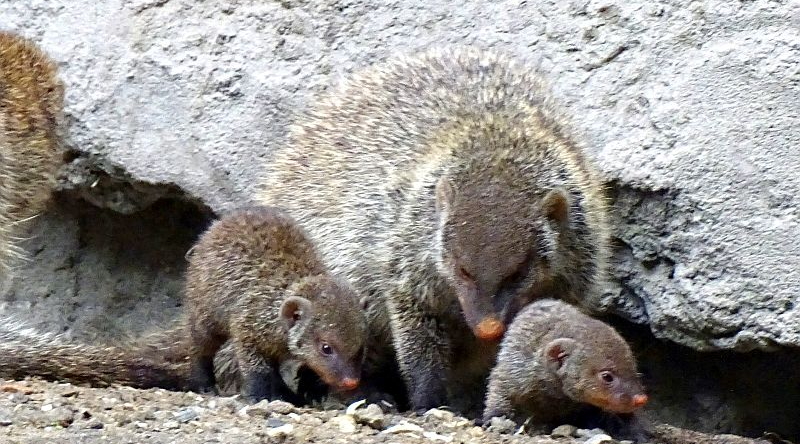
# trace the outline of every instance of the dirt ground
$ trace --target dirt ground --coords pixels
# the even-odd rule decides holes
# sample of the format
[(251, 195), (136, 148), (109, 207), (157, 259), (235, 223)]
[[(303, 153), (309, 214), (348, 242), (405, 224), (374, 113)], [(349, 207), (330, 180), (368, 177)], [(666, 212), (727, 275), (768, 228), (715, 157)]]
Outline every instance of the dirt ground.
[[(616, 442), (599, 430), (583, 430), (568, 426), (559, 427), (551, 436), (528, 436), (507, 420), (499, 420), (486, 429), (473, 425), (472, 421), (443, 410), (434, 409), (422, 415), (396, 413), (389, 406), (367, 405), (351, 405), (348, 409), (329, 409), (299, 408), (282, 401), (263, 402), (253, 405), (244, 404), (235, 397), (222, 397), (157, 389), (140, 390), (122, 386), (91, 388), (32, 379), (13, 381), (0, 379), (0, 442), (9, 444), (106, 443), (128, 444), (141, 443), (163, 444), (174, 443), (385, 443), (389, 444), (432, 443), (499, 443), (520, 444), (577, 443), (596, 444)], [(713, 437), (672, 428), (662, 429), (659, 443), (720, 443), (743, 444), (768, 442), (721, 435)]]

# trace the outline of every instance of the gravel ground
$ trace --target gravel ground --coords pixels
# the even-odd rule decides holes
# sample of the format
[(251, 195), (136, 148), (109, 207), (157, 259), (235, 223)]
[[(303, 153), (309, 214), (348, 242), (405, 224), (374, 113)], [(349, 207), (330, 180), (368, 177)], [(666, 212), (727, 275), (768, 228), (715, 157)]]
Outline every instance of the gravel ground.
[[(13, 381), (0, 379), (0, 442), (12, 444), (31, 443), (153, 443), (297, 443), (314, 442), (337, 443), (455, 443), (600, 444), (613, 442), (599, 430), (583, 430), (568, 426), (559, 427), (551, 436), (531, 436), (516, 433), (513, 423), (501, 420), (486, 429), (474, 426), (471, 421), (443, 410), (432, 410), (422, 415), (396, 413), (386, 406), (370, 405), (352, 405), (348, 410), (299, 408), (282, 401), (263, 402), (253, 405), (244, 404), (235, 397), (222, 397), (161, 390), (140, 390), (127, 387), (91, 388), (32, 379)], [(672, 428), (662, 429), (665, 443), (719, 443), (742, 444), (767, 442), (728, 436), (712, 437)]]

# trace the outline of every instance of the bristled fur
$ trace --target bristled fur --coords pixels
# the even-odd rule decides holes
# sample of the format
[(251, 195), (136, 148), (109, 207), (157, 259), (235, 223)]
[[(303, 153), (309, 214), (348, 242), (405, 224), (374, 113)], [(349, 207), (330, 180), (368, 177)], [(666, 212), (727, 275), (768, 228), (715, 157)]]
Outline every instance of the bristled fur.
[(62, 120), (63, 86), (57, 75), (57, 65), (30, 40), (7, 32), (0, 31), (0, 276), (10, 273), (13, 261), (24, 256), (16, 244), (25, 222), (38, 214), (43, 210), (53, 188), (60, 155), (59, 144), (59, 127)]
[(260, 201), (283, 208), (305, 228), (330, 270), (347, 278), (370, 303), (370, 331), (382, 334), (390, 329), (393, 344), (415, 408), (433, 407), (446, 401), (445, 380), (457, 392), (461, 378), (453, 373), (470, 366), (455, 361), (478, 359), (478, 378), (484, 377), (492, 358), (468, 331), (479, 337), (496, 339), (519, 308), (534, 298), (549, 295), (579, 304), (594, 296), (604, 277), (608, 253), (607, 209), (600, 180), (583, 153), (565, 118), (558, 112), (540, 75), (530, 68), (496, 52), (460, 47), (431, 50), (379, 63), (355, 73), (342, 84), (325, 92), (291, 128), (288, 142), (267, 166)]

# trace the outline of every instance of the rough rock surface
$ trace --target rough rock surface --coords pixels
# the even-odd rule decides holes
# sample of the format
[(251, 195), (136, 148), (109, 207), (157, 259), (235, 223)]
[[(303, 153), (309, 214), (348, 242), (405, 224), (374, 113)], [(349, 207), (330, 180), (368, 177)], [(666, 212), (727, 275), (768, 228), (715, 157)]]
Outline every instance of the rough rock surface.
[[(401, 51), (440, 42), (473, 43), (501, 48), (539, 63), (551, 77), (554, 90), (573, 114), (615, 195), (620, 246), (615, 274), (621, 284), (605, 301), (608, 308), (640, 323), (648, 323), (656, 335), (699, 349), (747, 349), (800, 344), (800, 308), (796, 302), (800, 279), (800, 211), (792, 198), (800, 193), (800, 127), (797, 123), (800, 98), (800, 3), (795, 0), (621, 2), (613, 0), (463, 2), (457, 9), (449, 2), (259, 1), (196, 2), (189, 0), (92, 1), (88, 0), (35, 0), (0, 2), (0, 25), (36, 39), (62, 65), (72, 146), (78, 156), (65, 174), (64, 189), (93, 185), (92, 169), (118, 169), (146, 184), (172, 184), (220, 212), (252, 199), (261, 165), (281, 142), (293, 113), (304, 106), (312, 94), (349, 70)], [(131, 206), (114, 200), (113, 194), (94, 196), (91, 202), (123, 211)]]

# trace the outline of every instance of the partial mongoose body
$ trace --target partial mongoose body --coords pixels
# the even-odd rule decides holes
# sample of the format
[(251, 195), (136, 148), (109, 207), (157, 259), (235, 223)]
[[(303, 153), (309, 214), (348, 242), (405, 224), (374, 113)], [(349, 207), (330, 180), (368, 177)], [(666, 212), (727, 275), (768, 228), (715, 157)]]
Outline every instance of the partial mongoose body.
[(347, 283), (333, 276), (319, 260), (314, 248), (296, 222), (275, 208), (252, 208), (232, 213), (215, 222), (192, 249), (187, 270), (185, 305), (189, 318), (192, 341), (193, 388), (204, 389), (214, 386), (213, 357), (226, 340), (231, 339), (242, 380), (242, 395), (251, 400), (276, 397), (278, 390), (278, 366), (284, 360), (295, 359), (312, 369), (330, 387), (345, 391), (355, 389), (359, 383), (367, 331), (365, 314), (355, 293)]
[(36, 45), (28, 39), (0, 30), (0, 276), (8, 273), (14, 257), (20, 255), (15, 240), (22, 235), (21, 224), (43, 210), (55, 183), (55, 176), (60, 159), (58, 128), (62, 118), (63, 86), (57, 75), (57, 65)]
[(427, 51), (377, 64), (352, 75), (346, 82), (323, 93), (309, 110), (291, 128), (288, 143), (267, 166), (261, 202), (283, 208), (305, 228), (327, 266), (353, 284), (361, 295), (379, 303), (369, 305), (370, 332), (388, 332), (414, 409), (423, 409), (448, 403), (448, 392), (463, 389), (459, 373), (465, 368), (484, 379), (492, 363), (492, 351), (516, 312), (531, 300), (548, 295), (577, 303), (596, 294), (595, 287), (603, 278), (608, 254), (606, 206), (599, 181), (563, 118), (556, 110), (542, 78), (534, 70), (500, 54), (470, 47)]
[(95, 386), (107, 386), (113, 384), (121, 384), (139, 388), (162, 388), (172, 390), (186, 390), (189, 373), (189, 366), (185, 354), (181, 356), (174, 353), (176, 349), (188, 349), (186, 341), (181, 341), (182, 328), (155, 333), (151, 336), (125, 344), (101, 346), (83, 344), (67, 340), (61, 335), (42, 333), (10, 319), (0, 319), (0, 378), (20, 378), (35, 376), (57, 381), (64, 381)]
[(502, 342), (496, 365), (490, 373), (483, 420), (487, 421), (496, 416), (523, 419), (530, 417), (534, 424), (559, 425), (559, 421), (586, 405), (594, 406), (606, 412), (624, 414), (632, 413), (648, 401), (637, 371), (635, 359), (626, 341), (610, 326), (583, 313), (562, 301), (543, 299), (530, 304), (522, 310), (511, 324)]

